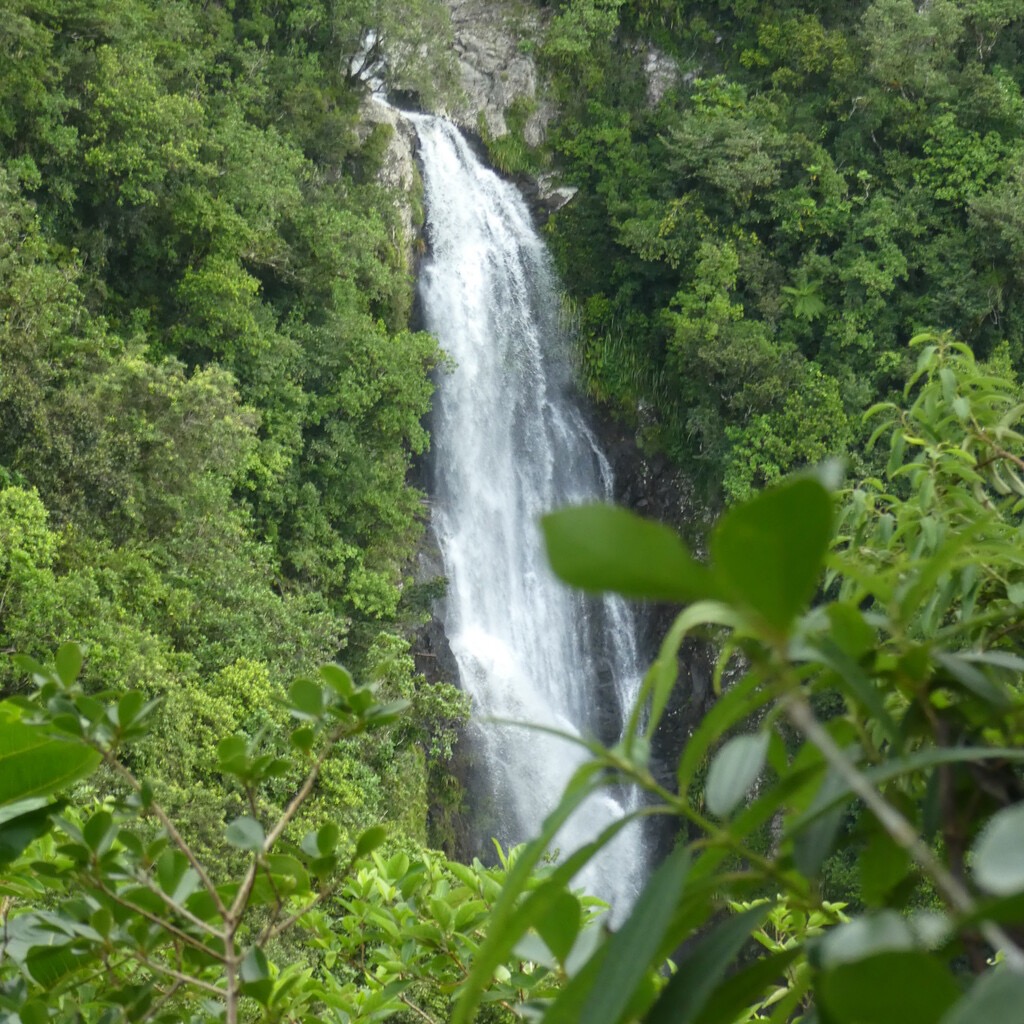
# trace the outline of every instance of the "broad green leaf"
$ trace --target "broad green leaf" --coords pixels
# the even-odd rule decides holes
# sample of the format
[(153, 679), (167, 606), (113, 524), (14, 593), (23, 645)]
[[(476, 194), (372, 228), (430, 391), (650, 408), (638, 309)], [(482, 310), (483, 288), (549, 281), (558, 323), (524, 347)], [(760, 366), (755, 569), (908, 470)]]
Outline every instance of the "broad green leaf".
[(769, 735), (765, 731), (751, 735), (737, 736), (727, 741), (714, 758), (709, 769), (705, 793), (707, 808), (718, 817), (726, 817), (745, 798), (764, 767), (768, 749)]
[(658, 656), (645, 676), (643, 686), (632, 711), (625, 733), (627, 750), (630, 743), (629, 737), (638, 735), (645, 706), (649, 700), (650, 706), (644, 725), (644, 734), (649, 740), (656, 730), (677, 681), (679, 664), (678, 653), (684, 639), (695, 627), (707, 625), (719, 625), (736, 628), (742, 621), (734, 609), (717, 601), (697, 601), (682, 611), (676, 618), (660, 646)]
[(590, 992), (584, 1005), (581, 1019), (591, 1024), (615, 1024), (630, 1002), (637, 987), (645, 978), (650, 968), (658, 966), (656, 956), (664, 936), (672, 921), (690, 869), (691, 856), (686, 846), (679, 846), (659, 867), (648, 881), (629, 917), (608, 943), (599, 983)]
[(832, 498), (820, 483), (810, 478), (798, 478), (761, 493), (751, 501), (734, 508), (723, 517), (711, 537), (710, 548), (715, 579), (728, 596), (752, 609), (771, 627), (784, 631), (813, 596), (831, 536)]
[(83, 665), (85, 651), (83, 647), (76, 643), (64, 643), (59, 648), (55, 656), (54, 663), (57, 673), (65, 686), (71, 686), (77, 678)]
[(351, 698), (355, 691), (354, 680), (346, 668), (334, 663), (329, 663), (320, 666), (319, 671), (321, 678), (342, 698), (347, 701)]
[(250, 816), (240, 816), (229, 824), (225, 833), (225, 837), (230, 844), (241, 849), (257, 851), (262, 849), (265, 838), (264, 830), (260, 823)]
[(74, 741), (54, 738), (42, 726), (30, 725), (20, 721), (0, 719), (0, 804), (55, 793), (92, 772), (102, 758), (97, 751)]
[[(863, 775), (876, 786), (912, 772), (930, 769), (938, 765), (993, 759), (1011, 761), (1017, 763), (1024, 761), (1024, 749), (1004, 748), (977, 747), (927, 748), (862, 769)], [(805, 828), (816, 818), (852, 797), (852, 790), (845, 783), (826, 790), (824, 787), (810, 807), (789, 825), (788, 832), (793, 835)]]
[[(381, 845), (387, 837), (387, 829), (383, 826), (378, 825), (366, 829), (359, 837), (356, 847), (356, 857), (365, 856)], [(322, 849), (321, 853), (327, 853), (331, 851)]]
[(273, 989), (274, 983), (270, 976), (270, 969), (266, 956), (259, 947), (254, 946), (246, 954), (241, 963), (239, 972), (242, 983), (241, 990), (243, 994), (252, 998), (265, 1005)]
[(295, 717), (316, 718), (323, 712), (323, 692), (321, 688), (315, 681), (305, 678), (298, 678), (290, 685), (288, 693)]
[(581, 921), (581, 908), (578, 899), (569, 892), (563, 892), (556, 899), (547, 913), (537, 921), (535, 926), (538, 933), (548, 948), (563, 965), (572, 949), (579, 933)]
[(40, 797), (8, 805), (0, 810), (0, 867), (7, 865), (16, 859), (33, 841), (46, 833), (51, 828), (51, 815), (57, 812), (65, 805), (65, 801), (50, 803)]
[(107, 810), (101, 810), (91, 816), (82, 829), (82, 835), (87, 845), (94, 854), (101, 855), (109, 850), (119, 829), (114, 824), (112, 815)]
[[(316, 834), (316, 847), (319, 854), (325, 856), (332, 854), (335, 850), (340, 839), (341, 831), (338, 825), (334, 822), (327, 822), (320, 828)], [(360, 854), (357, 847), (357, 856), (361, 855)]]
[[(832, 851), (842, 820), (844, 808), (842, 803), (832, 803), (830, 798), (839, 793), (848, 793), (846, 782), (830, 768), (823, 779), (816, 799), (829, 805), (829, 810), (818, 816), (795, 834), (793, 854), (794, 862), (804, 877), (815, 878), (821, 866)], [(796, 831), (791, 829), (790, 835)]]
[(688, 1024), (697, 1019), (717, 986), (753, 931), (765, 920), (771, 908), (770, 904), (759, 905), (725, 921), (699, 940), (677, 964), (677, 970), (645, 1020), (645, 1024)]
[(999, 811), (989, 822), (974, 845), (972, 867), (974, 878), (979, 887), (993, 895), (1006, 896), (1024, 890), (1024, 804), (1017, 804)]
[(379, 728), (398, 720), (412, 705), (410, 700), (402, 699), (369, 707), (365, 713), (365, 722), (368, 728)]
[(830, 969), (845, 963), (857, 962), (881, 952), (899, 952), (913, 950), (917, 944), (917, 939), (908, 919), (893, 910), (888, 909), (875, 913), (862, 915), (829, 930), (819, 944), (819, 960), (823, 967)]
[(887, 894), (906, 877), (910, 868), (910, 855), (904, 848), (899, 846), (880, 826), (874, 832), (859, 857), (859, 868), (863, 898), (868, 905), (882, 905)]
[(304, 726), (294, 730), (290, 733), (289, 741), (292, 747), (304, 753), (309, 753), (316, 739), (316, 733), (312, 728)]
[(752, 963), (722, 980), (707, 998), (701, 1010), (694, 1019), (694, 1024), (720, 1024), (720, 1022), (746, 1018), (741, 1017), (741, 1012), (762, 1000), (772, 984), (781, 981), (785, 971), (804, 951), (798, 947), (794, 947), (781, 952), (756, 958)]
[(1014, 1024), (1021, 1019), (1021, 1011), (1024, 1006), (1024, 975), (1007, 969), (1000, 965), (988, 971), (976, 979), (968, 991), (941, 1019), (940, 1024)]
[(132, 690), (122, 696), (116, 706), (116, 720), (121, 729), (126, 729), (135, 721), (146, 706), (145, 695), (140, 691)]
[(247, 738), (243, 735), (231, 735), (223, 738), (218, 742), (216, 750), (221, 770), (230, 772), (244, 770), (248, 763), (249, 744)]
[[(836, 673), (838, 685), (855, 701), (860, 703), (879, 723), (893, 742), (899, 742), (899, 729), (885, 705), (883, 697), (873, 681), (848, 652), (832, 640), (836, 638), (836, 621), (845, 619), (847, 627), (853, 624), (847, 615), (839, 614), (833, 617), (833, 611), (846, 606), (832, 605), (829, 609), (829, 616), (832, 627), (832, 636), (823, 638), (819, 641), (799, 646), (789, 654), (796, 661), (821, 661)], [(850, 643), (858, 643), (848, 634), (843, 638)], [(864, 626), (863, 620), (858, 620)]]
[(679, 789), (681, 793), (686, 791), (701, 765), (709, 748), (724, 734), (764, 704), (774, 699), (770, 691), (764, 689), (758, 692), (759, 680), (756, 675), (749, 673), (724, 692), (703, 717), (693, 733), (684, 746), (677, 773)]
[(86, 968), (96, 959), (95, 955), (82, 951), (69, 949), (67, 945), (36, 946), (29, 951), (26, 961), (28, 971), (35, 981), (45, 989), (52, 988), (74, 971)]
[(686, 847), (680, 846), (653, 873), (625, 924), (603, 945), (597, 949), (584, 969), (578, 973), (559, 995), (547, 1018), (548, 1022), (586, 1021), (590, 1024), (609, 1024), (620, 1019), (645, 981), (649, 972), (657, 966), (657, 953), (674, 918), (690, 866), (690, 855)]
[(714, 596), (706, 569), (694, 560), (678, 536), (667, 527), (645, 520), (626, 510), (606, 505), (594, 504), (563, 509), (543, 517), (542, 524), (549, 559), (555, 573), (567, 583), (591, 591), (612, 591), (631, 597), (683, 602)]
[[(545, 819), (538, 837), (523, 847), (507, 875), (500, 894), (491, 912), (488, 936), (478, 952), (453, 1011), (450, 1024), (467, 1024), (482, 991), (490, 981), (494, 971), (523, 934), (540, 919), (555, 902), (561, 887), (553, 881), (564, 877), (567, 881), (585, 862), (586, 856), (592, 856), (602, 842), (591, 844), (559, 867), (551, 876), (552, 880), (521, 900), (533, 870), (544, 855), (562, 824), (585, 799), (599, 787), (600, 764), (589, 763), (577, 770), (556, 808)], [(605, 832), (617, 833), (617, 828)]]
[(816, 988), (820, 1005), (837, 1024), (938, 1024), (943, 1015), (958, 999), (960, 992), (947, 965), (937, 957), (919, 951), (896, 951), (877, 954), (827, 970), (817, 979)]

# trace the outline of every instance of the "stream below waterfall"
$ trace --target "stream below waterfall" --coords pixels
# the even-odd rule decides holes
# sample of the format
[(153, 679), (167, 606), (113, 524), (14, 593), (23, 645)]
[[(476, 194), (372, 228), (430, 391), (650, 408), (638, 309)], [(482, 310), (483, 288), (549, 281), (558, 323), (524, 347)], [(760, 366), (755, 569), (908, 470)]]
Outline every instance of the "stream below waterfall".
[[(483, 165), (451, 122), (427, 115), (409, 115), (418, 133), (425, 190), (427, 252), (418, 282), (425, 325), (438, 338), (452, 365), (440, 373), (433, 414), (432, 526), (442, 553), (447, 583), (443, 626), (465, 690), (473, 701), (473, 739), (487, 775), (487, 806), (481, 813), (489, 832), (506, 847), (533, 837), (586, 753), (578, 744), (525, 727), (532, 723), (575, 735), (614, 741), (642, 679), (632, 610), (619, 598), (590, 599), (558, 583), (547, 566), (538, 521), (542, 513), (567, 504), (611, 499), (612, 471), (575, 399), (565, 333), (559, 326), (559, 298), (549, 258), (519, 191)], [(643, 830), (634, 822), (577, 879), (578, 884), (611, 903), (616, 918), (629, 910), (647, 871)], [(554, 844), (564, 856), (637, 806), (634, 792), (607, 790), (586, 802), (564, 826)]]

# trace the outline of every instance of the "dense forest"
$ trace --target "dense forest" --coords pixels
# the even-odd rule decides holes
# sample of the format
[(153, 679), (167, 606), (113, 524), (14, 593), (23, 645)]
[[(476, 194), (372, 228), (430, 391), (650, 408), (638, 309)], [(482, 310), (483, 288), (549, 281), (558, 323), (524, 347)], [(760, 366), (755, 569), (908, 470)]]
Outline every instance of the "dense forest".
[[(692, 0), (582, 0), (524, 5), (543, 28), (518, 43), (540, 69), (541, 90), (508, 110), (509, 135), (482, 140), (506, 174), (551, 174), (577, 192), (545, 227), (563, 282), (582, 386), (651, 453), (667, 458), (720, 518), (681, 525), (706, 556), (696, 560), (670, 529), (599, 505), (551, 514), (543, 526), (554, 570), (571, 585), (682, 606), (651, 668), (625, 740), (611, 751), (596, 744), (540, 837), (489, 865), (459, 863), (432, 849), (427, 808), (459, 788), (445, 768), (468, 704), (455, 686), (416, 675), (409, 644), (441, 582), (412, 580), (427, 508), (410, 475), (426, 448), (433, 374), (445, 355), (413, 322), (416, 238), (405, 237), (401, 209), (421, 203), (382, 184), (392, 128), (365, 116), (372, 76), (429, 110), (451, 106), (460, 89), (450, 13), (439, 0), (12, 0), (0, 27), (0, 1022), (503, 1020), (739, 1024), (1017, 1021), (1024, 991), (1022, 753), (1024, 419), (1024, 16), (1017, 0)], [(678, 841), (622, 925), (611, 931), (571, 877), (612, 834), (554, 864), (545, 852), (562, 819), (591, 792), (623, 779), (650, 794), (640, 813), (677, 821)], [(714, 645), (716, 703), (667, 770), (649, 757), (677, 684), (679, 649), (692, 634)], [(542, 104), (552, 111), (543, 143), (530, 146), (522, 127)]]
[[(582, 370), (590, 391), (637, 422), (649, 444), (663, 449), (715, 494), (740, 498), (798, 465), (843, 452), (860, 465), (867, 436), (859, 419), (866, 407), (901, 387), (912, 363), (905, 343), (921, 329), (950, 329), (981, 358), (995, 357), (1019, 368), (1024, 357), (1024, 312), (1021, 307), (1022, 99), (1023, 22), (1014, 0), (878, 0), (872, 3), (610, 2), (569, 3), (556, 10), (540, 55), (553, 76), (559, 114), (549, 142), (566, 176), (580, 191), (550, 225), (550, 237), (579, 319)], [(649, 43), (661, 50), (673, 74), (652, 103)]]

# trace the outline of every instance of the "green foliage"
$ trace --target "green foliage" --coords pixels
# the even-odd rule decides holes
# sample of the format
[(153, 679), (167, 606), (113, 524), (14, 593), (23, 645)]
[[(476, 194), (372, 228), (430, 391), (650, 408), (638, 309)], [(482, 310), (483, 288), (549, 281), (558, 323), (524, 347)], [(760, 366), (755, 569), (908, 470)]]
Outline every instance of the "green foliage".
[[(421, 530), (421, 496), (406, 484), (412, 458), (424, 452), (436, 343), (406, 328), (413, 294), (394, 197), (374, 179), (382, 140), (361, 130), (359, 109), (371, 69), (350, 65), (375, 31), (397, 86), (443, 92), (451, 69), (448, 14), (435, 0), (406, 4), (307, 2), (214, 4), (84, 1), (76, 4), (14, 3), (2, 33), (4, 95), (18, 101), (0, 116), (0, 649), (41, 657), (65, 641), (89, 640), (90, 656), (82, 681), (87, 690), (140, 691), (159, 703), (157, 731), (134, 746), (132, 760), (203, 856), (223, 851), (223, 815), (241, 816), (237, 795), (225, 802), (213, 748), (219, 736), (281, 729), (280, 681), (341, 652), (366, 675), (377, 667), (376, 639), (402, 633), (406, 611), (399, 608), (404, 570)], [(388, 816), (388, 793), (399, 793), (393, 817), (411, 837), (425, 832), (425, 748), (437, 772), (461, 706), (446, 690), (429, 694), (404, 664), (387, 683), (421, 693), (422, 717), (373, 745), (358, 739), (336, 747), (305, 810), (310, 819), (335, 817), (356, 832)], [(0, 666), (2, 695), (18, 693), (24, 685), (6, 660)], [(280, 783), (273, 796), (283, 807), (288, 792)]]
[[(5, 759), (0, 804), (0, 907), (4, 937), (0, 960), (0, 1011), (13, 1020), (267, 1020), (316, 1018), (349, 1023), (381, 1020), (410, 1010), (431, 1021), (434, 1003), (442, 1007), (471, 964), (490, 908), (500, 893), (505, 870), (452, 864), (430, 851), (404, 849), (380, 825), (349, 833), (330, 821), (306, 831), (299, 827), (301, 813), (338, 741), (366, 734), (381, 736), (406, 710), (407, 701), (379, 701), (374, 686), (359, 686), (343, 668), (332, 664), (292, 683), (275, 724), (249, 737), (228, 734), (215, 745), (221, 784), (239, 788), (247, 809), (217, 826), (233, 856), (215, 863), (200, 856), (170, 818), (149, 777), (132, 771), (129, 747), (151, 731), (157, 704), (138, 691), (88, 695), (77, 681), (84, 655), (77, 645), (64, 645), (51, 666), (21, 659), (33, 682), (25, 697), (0, 704)], [(489, 998), (504, 1001), (547, 990), (560, 974), (556, 967), (517, 956), (489, 983)], [(47, 799), (102, 763), (120, 784), (116, 796), (75, 806)], [(278, 779), (287, 783), (292, 797), (279, 812), (268, 798)], [(578, 932), (585, 915), (574, 902)], [(303, 954), (289, 946), (301, 937)]]
[(503, 135), (494, 135), (490, 130), (485, 115), (481, 112), (478, 119), (478, 129), (486, 147), (490, 163), (506, 175), (537, 174), (544, 167), (544, 154), (538, 147), (532, 146), (527, 141), (524, 133), (527, 121), (536, 108), (536, 102), (518, 97), (504, 111), (507, 130)]
[[(1019, 11), (1004, 3), (883, 1), (858, 4), (723, 3), (567, 3), (560, 6), (545, 44), (560, 110), (550, 136), (565, 179), (580, 190), (549, 226), (555, 254), (579, 317), (578, 345), (583, 379), (592, 394), (640, 426), (644, 445), (665, 452), (713, 498), (735, 500), (808, 460), (864, 445), (855, 419), (869, 404), (887, 397), (904, 373), (902, 339), (922, 328), (951, 329), (982, 358), (1004, 338), (1019, 369), (1024, 323), (1019, 297), (1021, 74), (1024, 39)], [(655, 39), (660, 69), (676, 77), (657, 104), (650, 101), (642, 59)], [(802, 386), (817, 392), (818, 408), (796, 408)], [(572, 72), (559, 60), (582, 49)], [(803, 430), (789, 429), (795, 416), (807, 416)]]

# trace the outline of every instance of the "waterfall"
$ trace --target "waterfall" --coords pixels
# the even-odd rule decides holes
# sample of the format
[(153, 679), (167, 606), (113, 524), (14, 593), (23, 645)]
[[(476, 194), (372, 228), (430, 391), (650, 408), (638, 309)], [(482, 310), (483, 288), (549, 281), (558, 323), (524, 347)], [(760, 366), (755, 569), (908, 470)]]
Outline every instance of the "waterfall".
[[(619, 598), (589, 599), (557, 582), (547, 566), (538, 524), (539, 515), (563, 505), (611, 498), (611, 469), (574, 398), (565, 335), (558, 323), (558, 298), (549, 259), (519, 192), (480, 163), (452, 123), (436, 117), (411, 115), (421, 143), (429, 251), (420, 275), (420, 295), (426, 325), (454, 364), (439, 379), (433, 422), (432, 521), (449, 581), (443, 623), (465, 690), (471, 695), (478, 747), (483, 753), (492, 794), (493, 834), (506, 845), (531, 838), (586, 754), (577, 744), (529, 729), (495, 723), (500, 720), (542, 724), (571, 734), (616, 739), (623, 709), (631, 706), (641, 679), (632, 612)], [(631, 824), (576, 881), (611, 903), (615, 917), (628, 910), (646, 873), (642, 829)], [(581, 807), (556, 838), (556, 846), (567, 855), (635, 806), (635, 794), (606, 791)]]

